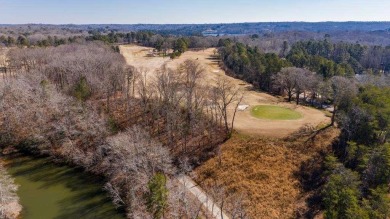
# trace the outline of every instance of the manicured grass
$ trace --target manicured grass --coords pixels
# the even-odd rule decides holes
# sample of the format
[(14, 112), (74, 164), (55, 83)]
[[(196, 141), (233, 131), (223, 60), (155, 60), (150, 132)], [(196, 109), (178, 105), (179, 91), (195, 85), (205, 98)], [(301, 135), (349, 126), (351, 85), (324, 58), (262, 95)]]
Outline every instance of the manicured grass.
[(252, 108), (251, 111), (252, 116), (262, 119), (279, 120), (296, 120), (302, 118), (302, 116), (300, 113), (288, 108), (276, 106), (266, 105), (260, 105)]

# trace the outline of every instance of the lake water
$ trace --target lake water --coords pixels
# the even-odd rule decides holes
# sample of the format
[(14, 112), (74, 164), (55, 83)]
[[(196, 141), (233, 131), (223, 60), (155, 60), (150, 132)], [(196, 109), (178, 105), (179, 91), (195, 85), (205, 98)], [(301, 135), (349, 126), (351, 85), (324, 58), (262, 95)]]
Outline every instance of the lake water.
[(18, 193), (23, 210), (21, 219), (103, 219), (120, 219), (125, 218), (124, 213), (116, 210), (107, 195), (102, 189), (103, 181), (97, 177), (67, 166), (61, 166), (53, 164), (48, 158), (34, 158), (26, 156), (18, 156), (13, 158), (8, 158), (6, 166), (9, 174), (12, 175), (19, 187)]

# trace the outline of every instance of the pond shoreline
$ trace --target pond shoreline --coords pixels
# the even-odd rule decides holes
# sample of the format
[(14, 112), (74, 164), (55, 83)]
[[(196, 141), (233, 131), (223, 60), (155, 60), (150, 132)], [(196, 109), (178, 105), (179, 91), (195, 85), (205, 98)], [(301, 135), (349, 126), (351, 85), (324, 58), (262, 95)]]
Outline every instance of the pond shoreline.
[[(2, 211), (2, 213), (0, 213), (0, 216), (4, 216), (7, 218), (11, 219), (15, 219), (20, 218), (20, 217), (22, 210), (22, 206), (20, 203), (19, 198), (16, 194), (16, 191), (15, 193), (16, 197), (14, 197), (15, 200), (4, 203), (6, 204), (1, 204), (0, 208)], [(0, 178), (9, 177), (7, 181), (3, 180), (0, 182), (0, 186), (6, 188), (13, 188), (17, 189), (18, 185), (15, 182), (14, 178), (10, 176), (10, 175), (5, 167), (7, 163), (3, 158), (3, 154), (0, 152)], [(3, 185), (2, 183), (7, 183), (7, 185)], [(2, 199), (0, 196), (0, 200)]]

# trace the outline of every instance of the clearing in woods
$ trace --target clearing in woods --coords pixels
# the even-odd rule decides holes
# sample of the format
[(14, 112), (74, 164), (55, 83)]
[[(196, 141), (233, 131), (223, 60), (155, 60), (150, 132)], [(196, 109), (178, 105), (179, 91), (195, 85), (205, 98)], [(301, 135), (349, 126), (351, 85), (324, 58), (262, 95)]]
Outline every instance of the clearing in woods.
[[(322, 112), (312, 108), (284, 102), (278, 98), (268, 94), (253, 89), (253, 86), (241, 80), (227, 76), (223, 70), (219, 66), (218, 60), (215, 59), (216, 49), (212, 48), (199, 51), (187, 51), (178, 58), (173, 60), (167, 57), (155, 57), (151, 56), (153, 49), (146, 47), (131, 45), (120, 46), (121, 53), (129, 64), (149, 71), (149, 77), (153, 77), (154, 71), (165, 64), (169, 67), (174, 68), (178, 66), (188, 59), (197, 60), (202, 64), (205, 70), (204, 82), (209, 84), (215, 86), (218, 80), (222, 77), (234, 84), (238, 88), (245, 92), (242, 102), (243, 105), (250, 105), (247, 110), (237, 112), (234, 127), (239, 133), (255, 136), (262, 136), (283, 138), (296, 131), (304, 125), (310, 125), (315, 127), (321, 124), (328, 124), (331, 120)], [(273, 120), (261, 118), (255, 118), (252, 114), (250, 109), (259, 105), (268, 105), (291, 109), (300, 114), (301, 118), (293, 120)], [(230, 109), (230, 117), (234, 109), (233, 105)]]

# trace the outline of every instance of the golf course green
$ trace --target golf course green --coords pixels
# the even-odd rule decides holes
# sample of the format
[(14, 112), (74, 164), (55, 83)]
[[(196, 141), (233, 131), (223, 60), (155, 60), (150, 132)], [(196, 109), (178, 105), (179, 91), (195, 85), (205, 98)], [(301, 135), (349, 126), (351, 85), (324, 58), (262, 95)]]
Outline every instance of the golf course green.
[(296, 120), (302, 118), (302, 115), (298, 112), (292, 109), (291, 109), (284, 107), (268, 105), (258, 105), (260, 106), (256, 106), (251, 109), (251, 115), (255, 117), (260, 119), (279, 120)]

